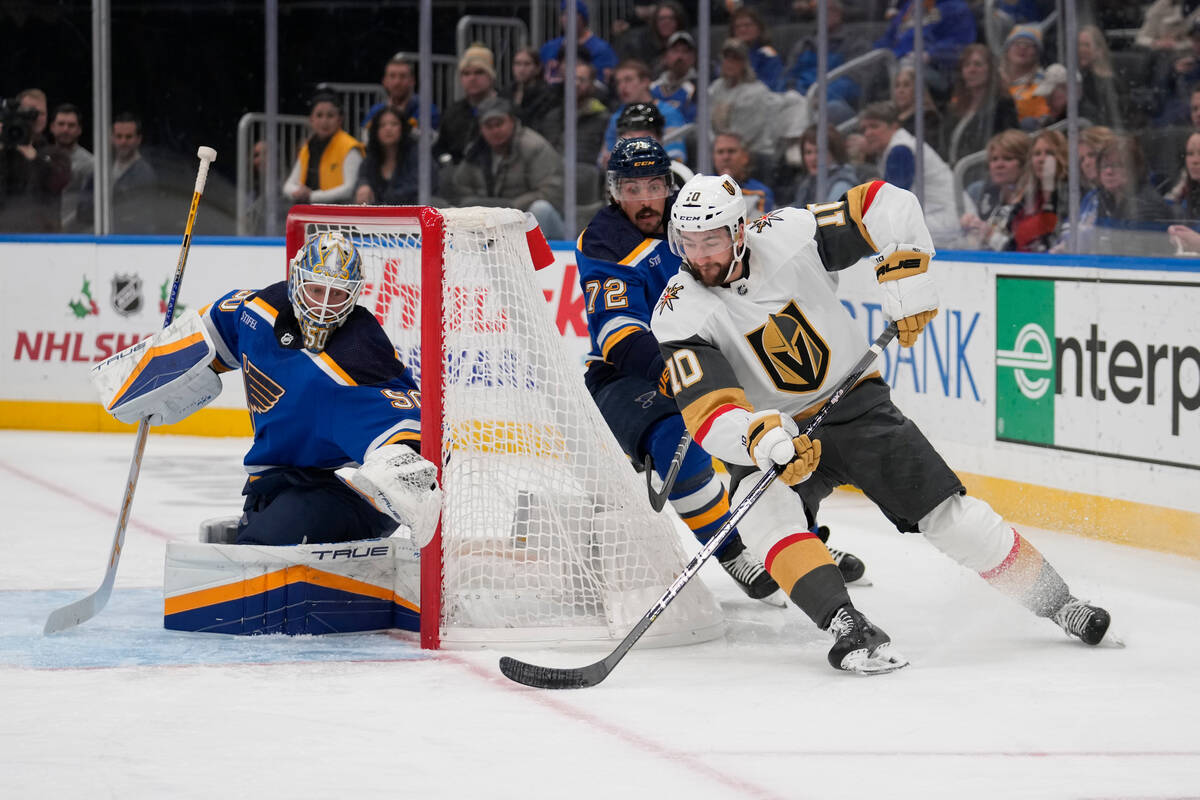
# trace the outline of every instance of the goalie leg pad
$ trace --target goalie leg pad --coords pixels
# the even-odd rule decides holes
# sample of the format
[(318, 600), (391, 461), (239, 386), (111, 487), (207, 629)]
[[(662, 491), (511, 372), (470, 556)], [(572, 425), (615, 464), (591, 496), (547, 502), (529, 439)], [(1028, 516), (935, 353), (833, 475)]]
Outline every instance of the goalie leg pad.
[(303, 545), (286, 547), (177, 543), (167, 544), (164, 578), (164, 628), (176, 630), (246, 635), (272, 633), (303, 634), (343, 633), (397, 628), (414, 631), (419, 628), (419, 554), (400, 540), (368, 540), (329, 545)]
[(215, 351), (209, 332), (198, 314), (190, 311), (158, 333), (97, 364), (91, 371), (91, 379), (107, 411), (122, 423), (133, 424), (148, 416), (151, 424), (171, 424), (206, 406), (220, 394), (222, 381), (210, 367)]
[(238, 531), (237, 544), (270, 545), (293, 545), (305, 543), (331, 543), (389, 536), (396, 528), (396, 522), (363, 502), (358, 494), (344, 485), (333, 473), (326, 470), (305, 470), (289, 468), (274, 470), (247, 483), (243, 519)]

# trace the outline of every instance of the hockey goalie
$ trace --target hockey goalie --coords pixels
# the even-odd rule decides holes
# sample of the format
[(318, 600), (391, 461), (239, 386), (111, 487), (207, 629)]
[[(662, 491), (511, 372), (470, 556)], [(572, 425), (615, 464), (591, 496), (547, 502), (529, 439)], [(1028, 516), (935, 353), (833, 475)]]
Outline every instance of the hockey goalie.
[(240, 368), (254, 431), (253, 443), (244, 460), (247, 475), (242, 516), (203, 523), (200, 543), (168, 545), (165, 585), (165, 626), (173, 629), (239, 633), (319, 633), (399, 627), (415, 630), (419, 611), (419, 552), (434, 536), (441, 506), (436, 466), (420, 456), (420, 394), (412, 376), (372, 313), (355, 304), (364, 287), (360, 253), (338, 232), (310, 236), (289, 264), (288, 279), (258, 290), (233, 290), (197, 313), (186, 314), (154, 336), (96, 365), (91, 376), (107, 411), (123, 423), (172, 424), (211, 403), (221, 390), (220, 373)]

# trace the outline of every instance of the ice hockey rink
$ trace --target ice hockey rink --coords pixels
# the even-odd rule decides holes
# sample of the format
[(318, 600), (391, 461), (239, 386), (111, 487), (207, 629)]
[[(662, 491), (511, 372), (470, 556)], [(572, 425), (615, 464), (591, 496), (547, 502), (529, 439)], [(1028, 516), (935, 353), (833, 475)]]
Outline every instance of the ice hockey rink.
[(605, 682), (588, 690), (549, 693), (512, 684), (496, 668), (502, 653), (558, 667), (588, 664), (604, 651), (421, 651), (407, 635), (243, 638), (163, 631), (161, 586), (165, 542), (194, 539), (199, 519), (238, 511), (243, 440), (150, 436), (113, 598), (100, 616), (66, 633), (43, 638), (41, 628), (49, 611), (97, 588), (103, 572), (134, 441), (131, 435), (0, 431), (0, 493), (4, 507), (0, 568), (0, 798), (420, 797), (425, 798), (1200, 798), (1200, 561), (1023, 527), (1078, 594), (1109, 608), (1126, 649), (1085, 647), (995, 593), (914, 535), (900, 536), (860, 495), (837, 493), (822, 512), (838, 546), (863, 556), (874, 586), (851, 589), (857, 605), (889, 632), (912, 666), (891, 675), (865, 677), (834, 672), (824, 660), (829, 640), (795, 609), (774, 609), (746, 599), (713, 563), (700, 574), (722, 604), (729, 624), (724, 639), (688, 647), (633, 650)]

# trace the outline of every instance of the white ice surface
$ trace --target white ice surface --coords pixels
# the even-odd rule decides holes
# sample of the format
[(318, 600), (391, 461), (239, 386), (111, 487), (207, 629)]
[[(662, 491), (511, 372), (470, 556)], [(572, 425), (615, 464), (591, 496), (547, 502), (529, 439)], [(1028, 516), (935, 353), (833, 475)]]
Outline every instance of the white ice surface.
[[(1044, 531), (1024, 529), (1079, 594), (1107, 606), (1128, 648), (1087, 648), (998, 595), (915, 536), (901, 536), (861, 497), (836, 493), (822, 512), (838, 546), (863, 556), (875, 586), (852, 590), (857, 604), (889, 633), (913, 665), (895, 674), (867, 678), (834, 672), (824, 660), (828, 642), (796, 609), (776, 610), (745, 599), (714, 564), (701, 574), (723, 605), (730, 623), (725, 639), (692, 647), (633, 651), (604, 684), (589, 690), (547, 693), (510, 684), (496, 669), (497, 651), (425, 653), (398, 635), (244, 638), (171, 633), (161, 629), (161, 578), (165, 541), (194, 541), (198, 520), (239, 510), (240, 460), (246, 441), (151, 435), (113, 598), (99, 617), (65, 634), (43, 639), (40, 630), (48, 611), (96, 588), (103, 573), (134, 437), (0, 431), (0, 798), (285, 798), (372, 797), (463, 798), (1200, 798), (1200, 562)], [(523, 651), (521, 658), (551, 665), (582, 665), (601, 652)]]

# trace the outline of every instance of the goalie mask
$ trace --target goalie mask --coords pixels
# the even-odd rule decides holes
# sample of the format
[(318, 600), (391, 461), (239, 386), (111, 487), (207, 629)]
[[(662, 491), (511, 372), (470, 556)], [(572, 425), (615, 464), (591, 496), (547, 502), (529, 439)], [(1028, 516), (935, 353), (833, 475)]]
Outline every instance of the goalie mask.
[(668, 240), (672, 252), (683, 259), (682, 267), (699, 280), (701, 276), (690, 263), (732, 247), (731, 259), (716, 283), (722, 285), (728, 283), (735, 267), (743, 258), (746, 249), (744, 233), (747, 210), (739, 184), (726, 173), (719, 176), (696, 175), (681, 188), (671, 211), (671, 219), (668, 228)]
[(315, 353), (321, 352), (325, 347), (330, 333), (346, 321), (351, 313), (364, 286), (361, 257), (352, 243), (340, 233), (318, 233), (309, 237), (289, 265), (288, 295), (302, 332), (305, 349)]

